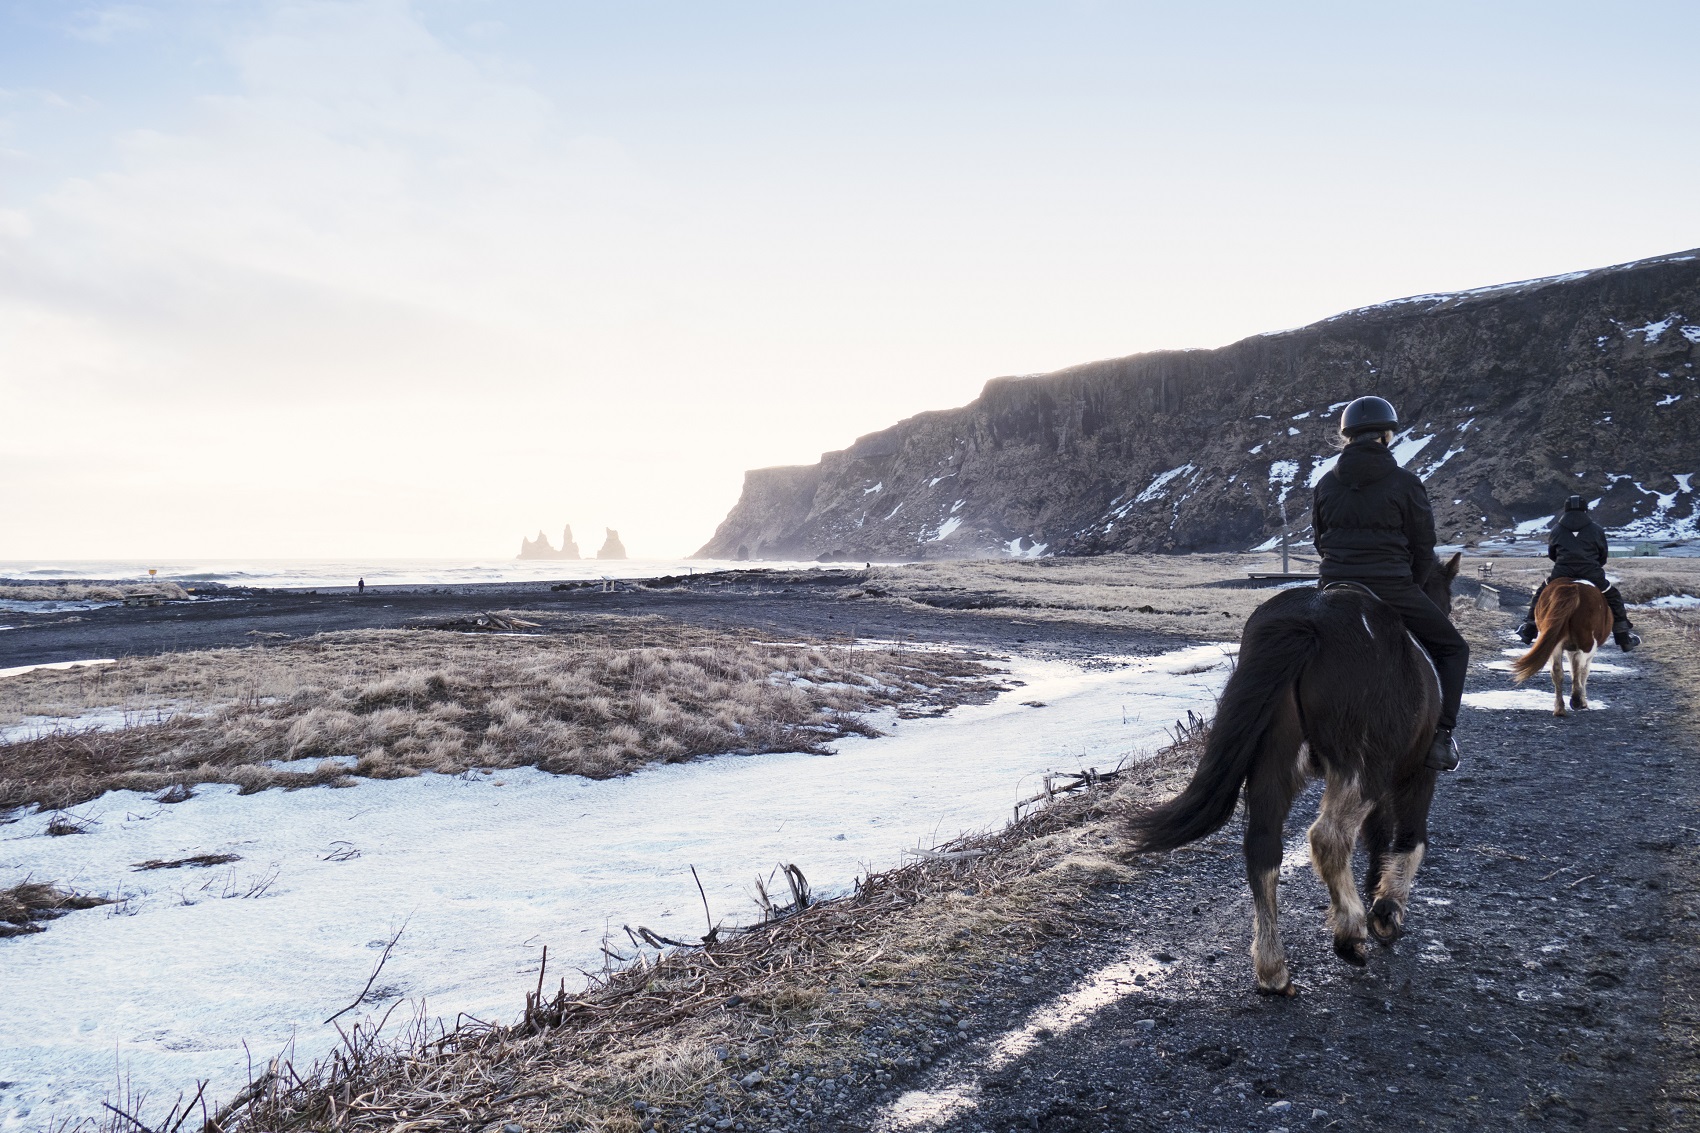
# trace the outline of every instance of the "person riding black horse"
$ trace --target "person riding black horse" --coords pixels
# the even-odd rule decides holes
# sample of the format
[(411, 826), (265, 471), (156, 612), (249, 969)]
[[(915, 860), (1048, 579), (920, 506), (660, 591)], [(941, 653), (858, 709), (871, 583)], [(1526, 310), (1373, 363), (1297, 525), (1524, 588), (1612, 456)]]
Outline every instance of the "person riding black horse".
[[(1592, 520), (1586, 503), (1580, 495), (1571, 495), (1550, 529), (1547, 555), (1554, 563), (1548, 580), (1564, 578), (1585, 580), (1600, 590), (1612, 612), (1614, 639), (1622, 652), (1629, 652), (1641, 643), (1640, 637), (1633, 633), (1622, 596), (1615, 586), (1607, 580), (1603, 569), (1609, 557), (1608, 541), (1603, 528)], [(1518, 630), (1518, 635), (1526, 644), (1533, 642), (1539, 631), (1534, 618), (1535, 603), (1546, 586), (1545, 582), (1535, 592), (1528, 617)]]
[(1459, 765), (1453, 736), (1468, 668), (1469, 647), (1447, 616), (1419, 587), (1435, 565), (1436, 534), (1431, 504), (1421, 479), (1398, 464), (1389, 448), (1399, 420), (1394, 405), (1379, 397), (1365, 396), (1348, 403), (1341, 417), (1340, 434), (1347, 441), (1334, 468), (1321, 477), (1313, 492), (1313, 523), (1322, 584), (1344, 581), (1363, 585), (1399, 614), (1409, 632), (1425, 648), (1434, 664), (1441, 692), (1441, 712), (1426, 763), (1428, 767), (1450, 771)]

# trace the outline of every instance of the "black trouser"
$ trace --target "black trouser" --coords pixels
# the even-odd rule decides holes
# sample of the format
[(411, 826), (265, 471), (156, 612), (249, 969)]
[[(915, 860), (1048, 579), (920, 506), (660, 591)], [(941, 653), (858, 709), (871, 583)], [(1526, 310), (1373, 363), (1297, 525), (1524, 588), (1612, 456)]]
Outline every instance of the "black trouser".
[(1407, 629), (1424, 647), (1434, 662), (1441, 689), (1440, 729), (1449, 730), (1455, 728), (1468, 669), (1469, 646), (1448, 618), (1423, 591), (1410, 581), (1359, 579), (1401, 616)]
[[(1595, 568), (1591, 573), (1578, 568), (1560, 567), (1554, 569), (1549, 580), (1561, 578), (1579, 579), (1589, 582), (1601, 591), (1613, 615), (1615, 628), (1629, 624), (1624, 601), (1618, 589), (1609, 583), (1602, 568)], [(1547, 583), (1543, 582), (1536, 590), (1531, 602), (1528, 620), (1533, 623), (1535, 606)]]

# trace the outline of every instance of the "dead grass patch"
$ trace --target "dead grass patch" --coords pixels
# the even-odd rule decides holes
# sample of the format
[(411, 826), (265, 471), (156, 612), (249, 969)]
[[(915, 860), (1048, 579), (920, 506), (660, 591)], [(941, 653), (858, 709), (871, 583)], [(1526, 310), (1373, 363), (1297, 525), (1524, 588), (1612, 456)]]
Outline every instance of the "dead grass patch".
[(849, 734), (877, 734), (858, 714), (886, 705), (938, 709), (997, 692), (989, 665), (964, 653), (756, 642), (728, 633), (629, 619), (602, 634), (497, 636), (425, 630), (387, 630), (321, 635), (279, 646), (203, 651), (123, 660), (97, 670), (37, 671), (0, 683), (0, 708), (13, 714), (71, 717), (94, 706), (172, 704), (178, 713), (157, 723), (114, 730), (71, 729), (0, 747), (0, 812), (27, 804), (60, 809), (116, 789), (161, 793), (170, 802), (198, 782), (236, 783), (245, 793), (276, 786), (346, 785), (350, 775), (381, 778), (531, 766), (550, 772), (606, 779), (654, 762), (680, 762), (708, 754), (825, 750), (826, 743)]
[[(1226, 640), (1237, 639), (1247, 616), (1273, 592), (1268, 588), (1246, 585), (1248, 572), (1279, 571), (1280, 555), (1249, 554), (1141, 555), (1114, 554), (1090, 557), (1030, 560), (963, 560), (874, 567), (861, 591), (867, 597), (888, 597), (939, 608), (992, 612), (1047, 621), (1060, 620), (1119, 626), (1152, 632)], [(1289, 569), (1296, 573), (1315, 572), (1315, 556), (1292, 555)]]
[(90, 908), (113, 903), (109, 899), (62, 889), (52, 884), (26, 881), (0, 891), (0, 939), (45, 931), (42, 922), (57, 918), (70, 911)]

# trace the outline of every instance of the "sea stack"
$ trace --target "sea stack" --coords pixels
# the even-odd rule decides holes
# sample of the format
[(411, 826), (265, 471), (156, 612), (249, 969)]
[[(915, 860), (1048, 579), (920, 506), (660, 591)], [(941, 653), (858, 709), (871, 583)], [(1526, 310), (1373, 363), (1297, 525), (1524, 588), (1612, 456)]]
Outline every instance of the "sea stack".
[(597, 553), (597, 558), (605, 560), (623, 560), (627, 558), (627, 553), (615, 529), (607, 528), (605, 543)]
[(573, 540), (570, 525), (563, 527), (563, 536), (561, 548), (557, 551), (541, 530), (535, 540), (531, 539), (522, 539), (522, 545), (517, 558), (523, 560), (579, 560), (581, 556), (577, 545)]
[(522, 545), (517, 558), (522, 560), (551, 559), (557, 558), (557, 554), (544, 533), (540, 530), (535, 540), (522, 537)]

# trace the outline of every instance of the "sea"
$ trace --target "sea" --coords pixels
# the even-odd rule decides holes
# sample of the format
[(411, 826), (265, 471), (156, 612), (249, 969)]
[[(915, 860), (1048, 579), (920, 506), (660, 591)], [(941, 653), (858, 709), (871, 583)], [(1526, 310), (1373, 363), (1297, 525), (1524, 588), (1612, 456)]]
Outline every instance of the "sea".
[(0, 581), (122, 581), (155, 579), (172, 581), (187, 588), (215, 584), (236, 587), (323, 589), (354, 586), (363, 578), (367, 586), (456, 586), (477, 584), (647, 578), (735, 569), (793, 569), (860, 567), (863, 563), (839, 563), (764, 561), (756, 563), (697, 559), (613, 560), (375, 559), (0, 560)]

